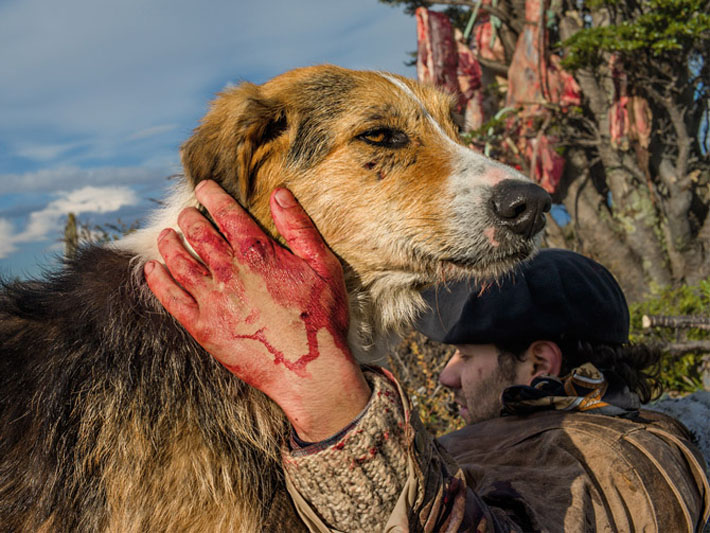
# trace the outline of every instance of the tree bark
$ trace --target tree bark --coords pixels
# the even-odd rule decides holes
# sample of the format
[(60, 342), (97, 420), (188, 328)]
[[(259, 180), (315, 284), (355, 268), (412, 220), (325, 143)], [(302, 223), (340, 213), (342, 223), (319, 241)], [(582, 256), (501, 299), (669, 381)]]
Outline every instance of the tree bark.
[(710, 353), (710, 341), (685, 341), (687, 342), (672, 343), (663, 346), (664, 351), (673, 356), (681, 356), (690, 353)]
[(642, 320), (642, 326), (646, 329), (656, 327), (661, 327), (677, 329), (683, 329), (694, 328), (710, 330), (710, 316), (683, 315), (679, 316), (649, 315), (643, 315)]
[[(609, 132), (609, 111), (613, 101), (615, 90), (611, 74), (606, 67), (600, 67), (601, 75), (587, 71), (579, 71), (576, 77), (597, 124), (601, 139), (598, 150), (611, 196), (613, 215), (625, 236), (625, 240), (635, 257), (639, 259), (646, 280), (632, 292), (638, 294), (641, 287), (649, 287), (652, 282), (660, 286), (671, 284), (673, 279), (668, 264), (668, 259), (653, 229), (658, 224), (658, 217), (647, 187), (638, 184), (639, 178), (627, 169), (629, 165), (624, 163), (622, 155), (612, 147)], [(564, 40), (580, 29), (578, 21), (570, 17), (565, 17), (561, 24), (561, 35)], [(596, 24), (603, 24), (608, 15), (603, 12), (595, 12)]]
[[(606, 206), (605, 200), (596, 190), (585, 174), (589, 172), (571, 167), (568, 172), (577, 173), (578, 177), (571, 182), (563, 201), (566, 208), (572, 219), (570, 223), (573, 228), (572, 242), (568, 248), (576, 249), (604, 264), (616, 277), (630, 301), (640, 300), (647, 291), (646, 277), (637, 253), (628, 244), (625, 233), (620, 230)], [(575, 163), (576, 156), (567, 160)]]

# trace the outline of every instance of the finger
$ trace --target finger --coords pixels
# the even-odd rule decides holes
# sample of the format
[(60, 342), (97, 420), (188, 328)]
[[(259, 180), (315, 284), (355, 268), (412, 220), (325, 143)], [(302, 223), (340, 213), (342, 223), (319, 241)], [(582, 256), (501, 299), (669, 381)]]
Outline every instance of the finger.
[(241, 244), (246, 240), (257, 238), (262, 240), (267, 238), (259, 226), (234, 198), (227, 193), (215, 182), (211, 180), (204, 180), (198, 184), (195, 190), (196, 197), (206, 208), (227, 240), (235, 251), (241, 250)]
[(342, 275), (342, 268), (340, 262), (327, 246), (317, 229), (308, 215), (288, 190), (283, 188), (278, 188), (271, 195), (271, 210), (274, 221), (278, 230), (285, 239), (289, 247), (294, 254), (306, 261), (309, 266), (324, 279), (331, 279)]
[(161, 233), (158, 239), (158, 249), (164, 261), (166, 266), (173, 278), (189, 292), (199, 292), (210, 278), (210, 274), (206, 267), (191, 255), (187, 250), (175, 231), (169, 228)]
[(197, 199), (207, 208), (220, 230), (224, 234), (234, 253), (234, 257), (239, 261), (245, 263), (254, 269), (262, 271), (269, 266), (273, 255), (273, 243), (270, 237), (265, 234), (258, 225), (244, 209), (213, 180), (204, 180), (198, 184), (195, 190)]
[(167, 311), (181, 323), (186, 329), (190, 330), (197, 322), (199, 315), (199, 310), (198, 305), (192, 296), (180, 287), (170, 275), (164, 266), (156, 261), (148, 261), (144, 268), (144, 274), (149, 288)]
[(237, 271), (233, 260), (232, 248), (205, 217), (196, 209), (192, 207), (188, 207), (181, 212), (178, 217), (178, 224), (183, 232), (185, 238), (212, 272), (217, 281), (227, 282)]

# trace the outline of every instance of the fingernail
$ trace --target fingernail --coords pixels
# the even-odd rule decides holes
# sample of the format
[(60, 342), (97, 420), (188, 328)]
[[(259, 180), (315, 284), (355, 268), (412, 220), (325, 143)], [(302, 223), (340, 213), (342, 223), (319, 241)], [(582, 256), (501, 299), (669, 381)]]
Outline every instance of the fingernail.
[(164, 228), (160, 233), (158, 237), (158, 240), (161, 240), (171, 231), (170, 228)]
[(145, 264), (144, 269), (145, 274), (148, 275), (153, 271), (155, 267), (155, 263), (152, 261), (150, 261)]
[(283, 208), (288, 208), (292, 207), (296, 205), (295, 199), (288, 190), (283, 188), (279, 188), (274, 192), (274, 197), (279, 206)]
[(206, 183), (206, 180), (202, 180), (196, 185), (195, 190), (196, 191), (197, 191), (204, 187)]

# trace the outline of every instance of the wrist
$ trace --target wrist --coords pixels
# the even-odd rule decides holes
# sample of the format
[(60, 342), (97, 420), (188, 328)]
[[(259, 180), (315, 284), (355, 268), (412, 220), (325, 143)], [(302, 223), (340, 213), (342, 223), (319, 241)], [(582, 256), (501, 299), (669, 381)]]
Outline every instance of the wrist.
[(309, 442), (318, 442), (326, 439), (338, 433), (358, 417), (368, 404), (372, 393), (370, 387), (360, 369), (357, 365), (352, 365), (350, 371), (340, 379), (332, 379), (320, 385), (313, 384), (298, 404), (284, 410), (295, 432), (301, 440)]

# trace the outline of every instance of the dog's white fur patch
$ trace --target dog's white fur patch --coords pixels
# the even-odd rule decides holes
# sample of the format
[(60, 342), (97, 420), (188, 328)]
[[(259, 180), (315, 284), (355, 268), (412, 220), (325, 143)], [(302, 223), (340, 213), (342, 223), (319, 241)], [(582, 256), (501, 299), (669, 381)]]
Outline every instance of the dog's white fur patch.
[(165, 204), (151, 214), (145, 228), (139, 229), (110, 245), (116, 249), (136, 255), (137, 262), (136, 266), (143, 266), (147, 261), (154, 260), (162, 261), (157, 245), (158, 236), (164, 228), (171, 228), (180, 233), (177, 221), (179, 213), (186, 207), (198, 207), (199, 203), (196, 198), (192, 189), (184, 179), (176, 183), (166, 200)]

